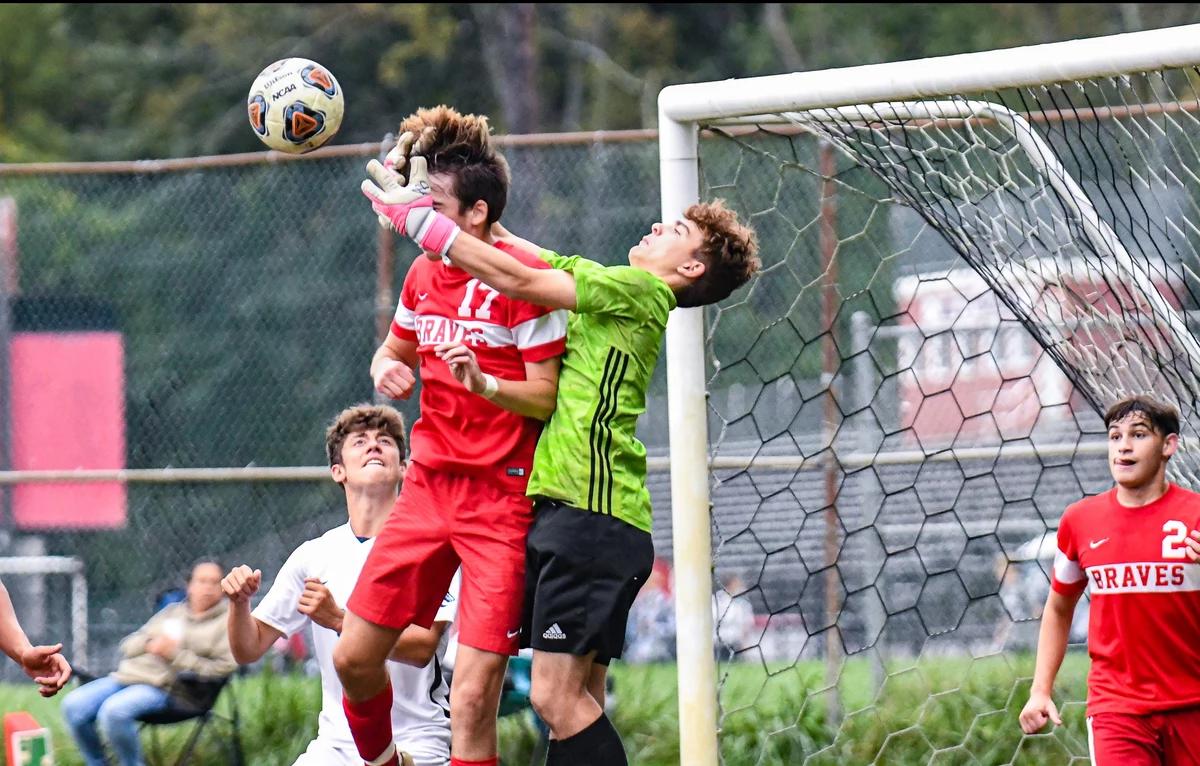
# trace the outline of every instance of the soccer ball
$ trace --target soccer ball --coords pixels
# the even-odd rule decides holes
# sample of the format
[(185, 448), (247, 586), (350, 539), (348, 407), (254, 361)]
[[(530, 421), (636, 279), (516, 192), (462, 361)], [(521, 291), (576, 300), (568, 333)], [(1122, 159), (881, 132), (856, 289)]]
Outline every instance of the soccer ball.
[(308, 59), (294, 57), (278, 61), (265, 68), (257, 77), (250, 88), (247, 105), (250, 124), (257, 136), (271, 149), (290, 154), (303, 154), (322, 146), (336, 134), (342, 121), (344, 109), (344, 96), (339, 83), (328, 69)]

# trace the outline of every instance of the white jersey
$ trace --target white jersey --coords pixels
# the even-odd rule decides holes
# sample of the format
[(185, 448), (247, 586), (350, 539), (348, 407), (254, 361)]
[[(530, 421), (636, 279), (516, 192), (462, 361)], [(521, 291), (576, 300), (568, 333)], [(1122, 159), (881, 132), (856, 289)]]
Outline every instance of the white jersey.
[[(375, 539), (360, 541), (347, 523), (299, 546), (283, 565), (270, 589), (252, 613), (255, 618), (290, 637), (310, 622), (310, 618), (298, 611), (297, 606), (307, 578), (316, 577), (326, 585), (338, 605), (344, 608)], [(448, 759), (451, 738), (447, 689), (437, 658), (427, 666), (419, 669), (393, 660), (386, 663), (393, 690), (392, 727), (397, 747), (411, 754), (418, 762), (445, 763)], [(343, 707), (343, 690), (334, 667), (332, 655), (338, 636), (336, 632), (312, 623), (314, 652), (319, 665), (322, 683), (322, 707), (319, 718), (318, 740), (340, 749), (356, 750)], [(434, 622), (453, 622), (457, 611), (461, 572), (456, 574)]]

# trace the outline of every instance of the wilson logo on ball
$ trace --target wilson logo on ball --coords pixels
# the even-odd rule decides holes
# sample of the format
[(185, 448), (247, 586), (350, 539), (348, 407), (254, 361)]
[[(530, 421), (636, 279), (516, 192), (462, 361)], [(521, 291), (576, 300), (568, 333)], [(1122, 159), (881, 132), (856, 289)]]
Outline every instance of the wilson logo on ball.
[(256, 94), (248, 101), (248, 107), (249, 119), (253, 129), (260, 136), (266, 135), (267, 130), (265, 121), (265, 117), (268, 110), (268, 106), (266, 101), (262, 94)]
[(292, 103), (284, 109), (284, 136), (286, 140), (298, 144), (303, 143), (322, 131), (325, 124), (325, 115), (321, 112), (313, 109), (301, 103)]
[(318, 66), (311, 65), (304, 68), (301, 73), (301, 77), (304, 82), (323, 91), (326, 95), (331, 97), (335, 95), (337, 91), (336, 86), (331, 76), (325, 70)]

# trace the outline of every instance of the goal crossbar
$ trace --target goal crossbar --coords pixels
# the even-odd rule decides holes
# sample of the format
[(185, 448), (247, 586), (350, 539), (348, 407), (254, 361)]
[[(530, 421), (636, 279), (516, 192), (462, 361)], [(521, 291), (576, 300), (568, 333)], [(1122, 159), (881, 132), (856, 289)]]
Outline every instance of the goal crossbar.
[(933, 98), (956, 93), (968, 93), (1134, 73), (1194, 65), (1200, 60), (1200, 23), (1164, 29), (919, 60), (721, 81), (667, 86), (661, 91), (658, 104), (661, 118), (680, 123), (715, 120), (784, 111), (798, 111), (886, 101)]

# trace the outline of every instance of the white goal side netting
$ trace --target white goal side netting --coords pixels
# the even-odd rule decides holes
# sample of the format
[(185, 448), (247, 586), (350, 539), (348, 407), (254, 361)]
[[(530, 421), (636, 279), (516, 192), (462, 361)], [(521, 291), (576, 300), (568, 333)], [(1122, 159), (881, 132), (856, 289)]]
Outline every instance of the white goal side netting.
[(1067, 725), (1047, 736), (1022, 737), (1015, 717), (1026, 699), (1057, 524), (1068, 503), (1110, 488), (1100, 411), (1124, 394), (1153, 392), (1181, 409), (1185, 449), (1171, 462), (1173, 479), (1193, 487), (1199, 467), (1193, 431), (1200, 385), (1200, 152), (1200, 109), (1196, 69), (1174, 69), (1109, 78), (769, 115), (704, 124), (699, 159), (702, 198), (723, 197), (758, 229), (764, 268), (749, 288), (706, 314), (714, 583), (717, 622), (719, 742), (724, 764), (1084, 763), (1088, 753), (1084, 721), (1086, 600), (1076, 615), (1075, 643), (1058, 681)]

